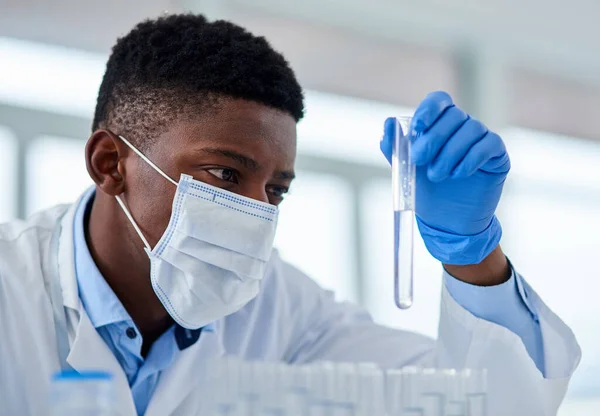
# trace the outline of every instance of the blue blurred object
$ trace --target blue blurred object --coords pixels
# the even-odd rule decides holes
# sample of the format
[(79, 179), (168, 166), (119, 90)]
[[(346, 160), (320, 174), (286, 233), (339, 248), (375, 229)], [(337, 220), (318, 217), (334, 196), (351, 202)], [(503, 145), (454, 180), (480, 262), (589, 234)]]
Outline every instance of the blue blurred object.
[(115, 414), (115, 391), (112, 374), (108, 372), (95, 370), (78, 372), (73, 370), (59, 371), (53, 375), (50, 392), (50, 416), (65, 416), (69, 415), (88, 416), (110, 416)]
[[(419, 229), (428, 250), (435, 258), (444, 263), (457, 265), (478, 264), (498, 245), (502, 232), (499, 221), (494, 214), (502, 192), (503, 185), (510, 168), (510, 161), (501, 137), (488, 130), (484, 124), (470, 116), (454, 104), (451, 97), (446, 92), (432, 92), (424, 99), (416, 110), (412, 120), (413, 143), (412, 148), (413, 162), (417, 165), (416, 192), (416, 215)], [(393, 137), (393, 118), (388, 118), (385, 123), (384, 134), (380, 147), (386, 158), (391, 161)]]
[(65, 371), (60, 371), (54, 374), (52, 381), (62, 381), (85, 380), (105, 380), (110, 381), (113, 379), (113, 375), (109, 372), (103, 371), (86, 371), (80, 372), (73, 370), (63, 370)]

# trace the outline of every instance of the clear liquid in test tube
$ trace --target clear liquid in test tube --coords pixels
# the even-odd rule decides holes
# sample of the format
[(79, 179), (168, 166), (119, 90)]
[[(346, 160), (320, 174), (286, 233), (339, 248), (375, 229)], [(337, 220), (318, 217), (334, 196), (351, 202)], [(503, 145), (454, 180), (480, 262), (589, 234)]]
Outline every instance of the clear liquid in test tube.
[(407, 309), (413, 304), (413, 244), (415, 197), (415, 177), (416, 170), (410, 155), (411, 149), (410, 129), (411, 117), (397, 117), (396, 122), (392, 147), (392, 176), (394, 224), (394, 297), (397, 307), (401, 309)]

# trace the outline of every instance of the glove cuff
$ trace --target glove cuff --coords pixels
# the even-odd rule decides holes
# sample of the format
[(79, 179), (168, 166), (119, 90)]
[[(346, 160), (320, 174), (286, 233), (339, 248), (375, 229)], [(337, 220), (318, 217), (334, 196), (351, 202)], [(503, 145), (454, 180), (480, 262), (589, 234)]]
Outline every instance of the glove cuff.
[(478, 234), (465, 236), (453, 234), (430, 227), (420, 220), (418, 217), (416, 218), (420, 233), (430, 254), (435, 258), (445, 264), (458, 265), (480, 264), (498, 245), (502, 235), (502, 229), (499, 221), (495, 215), (494, 215), (488, 227)]

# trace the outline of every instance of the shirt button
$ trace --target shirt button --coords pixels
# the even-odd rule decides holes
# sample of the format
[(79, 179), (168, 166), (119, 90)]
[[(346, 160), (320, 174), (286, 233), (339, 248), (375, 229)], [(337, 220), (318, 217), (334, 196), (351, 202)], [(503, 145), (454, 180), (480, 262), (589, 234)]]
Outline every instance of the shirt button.
[(126, 335), (131, 339), (132, 339), (136, 338), (137, 334), (136, 330), (132, 327), (128, 327), (126, 331)]

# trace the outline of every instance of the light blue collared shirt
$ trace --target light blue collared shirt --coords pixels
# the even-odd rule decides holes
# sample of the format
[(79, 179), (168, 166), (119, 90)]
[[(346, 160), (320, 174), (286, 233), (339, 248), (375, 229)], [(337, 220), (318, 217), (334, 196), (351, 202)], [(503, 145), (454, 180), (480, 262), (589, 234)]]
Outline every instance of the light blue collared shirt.
[(138, 415), (143, 415), (158, 382), (161, 372), (173, 363), (179, 352), (194, 344), (199, 338), (201, 331), (213, 331), (215, 326), (210, 325), (198, 330), (189, 330), (175, 324), (154, 342), (145, 358), (141, 354), (143, 339), (134, 322), (118, 298), (100, 273), (91, 255), (86, 242), (85, 231), (86, 212), (90, 209), (95, 193), (93, 188), (85, 193), (76, 211), (74, 225), (75, 268), (80, 298), (85, 309), (97, 331), (114, 354), (126, 374), (132, 393)]

